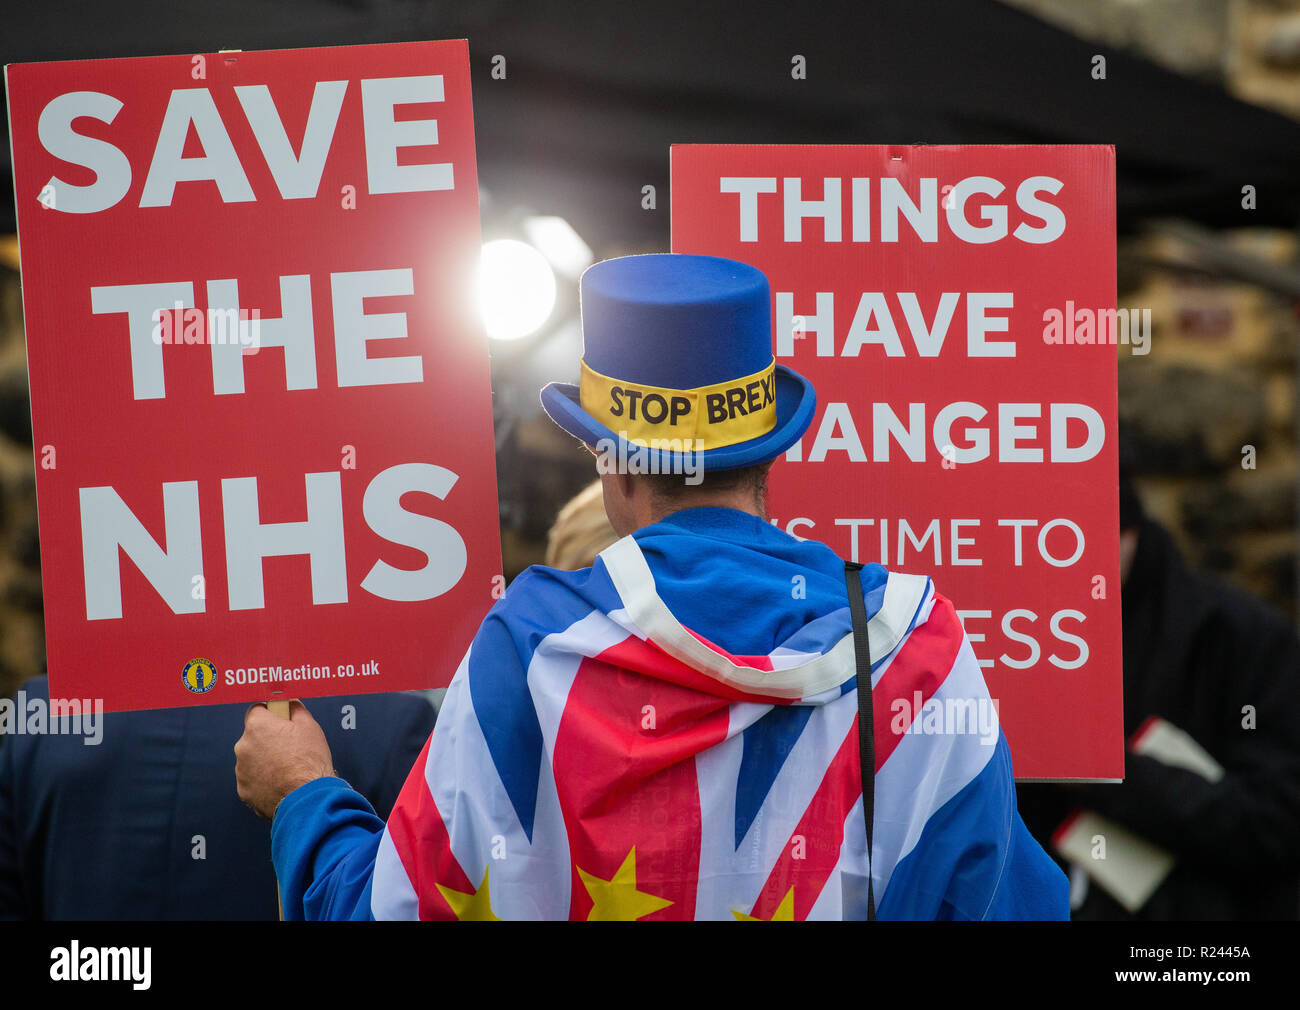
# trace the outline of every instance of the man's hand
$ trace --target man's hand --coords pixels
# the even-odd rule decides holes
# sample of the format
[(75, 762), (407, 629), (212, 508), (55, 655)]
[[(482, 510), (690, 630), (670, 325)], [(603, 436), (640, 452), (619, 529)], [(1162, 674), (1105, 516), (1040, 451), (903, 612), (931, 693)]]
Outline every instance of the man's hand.
[(262, 817), (271, 820), (280, 801), (296, 788), (317, 778), (335, 775), (329, 745), (319, 725), (300, 701), (294, 700), (290, 706), (290, 719), (285, 719), (271, 713), (263, 703), (252, 706), (246, 714), (244, 733), (235, 745), (237, 790), (240, 799)]

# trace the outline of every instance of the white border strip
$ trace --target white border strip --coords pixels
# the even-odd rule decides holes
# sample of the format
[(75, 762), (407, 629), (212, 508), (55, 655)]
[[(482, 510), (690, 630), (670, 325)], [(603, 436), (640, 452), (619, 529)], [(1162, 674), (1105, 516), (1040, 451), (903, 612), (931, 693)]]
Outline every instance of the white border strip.
[[(847, 633), (831, 650), (797, 666), (769, 671), (735, 664), (694, 637), (680, 624), (657, 594), (654, 578), (635, 538), (629, 534), (599, 554), (630, 618), (649, 640), (673, 657), (735, 689), (779, 698), (804, 699), (839, 686), (855, 673), (852, 632)], [(890, 653), (903, 638), (926, 592), (928, 580), (925, 576), (889, 573), (881, 609), (868, 623), (872, 656), (883, 657)]]

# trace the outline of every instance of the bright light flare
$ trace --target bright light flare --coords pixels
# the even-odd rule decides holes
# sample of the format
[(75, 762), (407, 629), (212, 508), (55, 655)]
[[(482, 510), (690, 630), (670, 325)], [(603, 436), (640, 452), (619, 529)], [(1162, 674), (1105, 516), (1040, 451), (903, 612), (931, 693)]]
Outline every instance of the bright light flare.
[(553, 266), (563, 275), (575, 279), (592, 263), (594, 258), (592, 250), (564, 218), (557, 216), (532, 216), (523, 221), (523, 229), (528, 241), (544, 254)]
[(521, 339), (537, 332), (550, 318), (556, 302), (556, 280), (554, 271), (544, 255), (528, 243), (513, 239), (497, 239), (483, 244), (477, 280), (479, 307), (488, 336), (497, 340), (508, 341)]

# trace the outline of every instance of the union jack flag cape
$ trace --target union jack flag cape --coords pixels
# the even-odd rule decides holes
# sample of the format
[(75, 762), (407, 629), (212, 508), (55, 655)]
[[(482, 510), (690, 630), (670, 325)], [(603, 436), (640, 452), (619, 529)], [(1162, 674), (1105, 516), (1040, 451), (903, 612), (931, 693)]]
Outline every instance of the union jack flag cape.
[[(272, 847), (286, 918), (469, 919), (865, 919), (868, 866), (860, 773), (856, 671), (842, 560), (822, 544), (796, 539), (754, 516), (728, 509), (700, 508), (677, 513), (614, 544), (589, 569), (571, 573), (534, 566), (519, 577), (487, 615), (448, 690), (439, 719), (386, 824), (340, 778), (317, 779), (286, 796), (273, 818)], [(1026, 830), (1017, 812), (1008, 744), (996, 724), (980, 726), (973, 713), (994, 711), (979, 666), (952, 606), (926, 579), (867, 565), (861, 571), (871, 639), (876, 769), (872, 879), (880, 919), (1067, 918), (1067, 879)], [(959, 727), (949, 713), (971, 716)]]

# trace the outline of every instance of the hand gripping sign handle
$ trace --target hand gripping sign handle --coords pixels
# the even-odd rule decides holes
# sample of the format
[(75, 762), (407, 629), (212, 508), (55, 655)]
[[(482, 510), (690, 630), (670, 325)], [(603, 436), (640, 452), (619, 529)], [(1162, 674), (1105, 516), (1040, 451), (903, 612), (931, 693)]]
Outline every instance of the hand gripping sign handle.
[(867, 850), (867, 919), (872, 922), (876, 918), (874, 901), (872, 848), (874, 813), (874, 725), (871, 683), (871, 657), (868, 624), (860, 574), (863, 566), (855, 562), (845, 562), (845, 573), (852, 624), (857, 674), (859, 713), (858, 721), (863, 804)]

